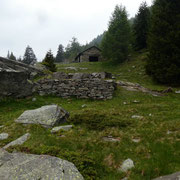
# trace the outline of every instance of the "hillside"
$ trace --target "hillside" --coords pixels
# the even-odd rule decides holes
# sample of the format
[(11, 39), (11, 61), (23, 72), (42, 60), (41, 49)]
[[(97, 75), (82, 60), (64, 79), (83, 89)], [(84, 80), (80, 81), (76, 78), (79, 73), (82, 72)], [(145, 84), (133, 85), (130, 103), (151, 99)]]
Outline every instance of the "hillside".
[[(174, 173), (180, 169), (180, 123), (179, 119), (180, 115), (180, 94), (168, 93), (163, 96), (155, 96), (145, 93), (126, 90), (119, 86), (112, 100), (101, 101), (93, 100), (76, 99), (74, 98), (64, 99), (57, 97), (48, 96), (44, 97), (37, 95), (24, 99), (11, 99), (9, 98), (0, 100), (0, 125), (5, 125), (0, 129), (0, 133), (5, 132), (9, 133), (9, 138), (0, 142), (0, 148), (8, 143), (26, 133), (31, 133), (30, 139), (22, 145), (9, 148), (9, 151), (19, 151), (36, 154), (47, 154), (62, 158), (74, 163), (85, 179), (115, 180), (127, 177), (131, 180), (149, 180), (159, 176)], [(144, 66), (146, 62), (146, 53), (142, 53), (133, 55), (130, 60), (120, 65), (113, 65), (108, 62), (65, 64), (58, 64), (58, 71), (71, 72), (111, 72), (117, 80), (127, 81), (140, 84), (145, 87), (155, 90), (163, 90), (168, 88), (154, 83), (145, 73)], [(22, 113), (26, 110), (38, 108), (42, 105), (57, 104), (62, 107), (70, 113), (70, 117), (67, 124), (74, 124), (73, 129), (67, 132), (63, 131), (53, 134), (48, 129), (35, 125), (24, 126), (13, 122)], [(121, 172), (118, 170), (122, 163), (128, 158), (132, 159), (135, 167), (126, 173)], [(117, 142), (109, 142), (104, 140), (113, 139)], [(32, 101), (33, 97), (38, 100)], [(73, 67), (77, 68), (73, 70)], [(173, 90), (179, 90), (174, 88)]]

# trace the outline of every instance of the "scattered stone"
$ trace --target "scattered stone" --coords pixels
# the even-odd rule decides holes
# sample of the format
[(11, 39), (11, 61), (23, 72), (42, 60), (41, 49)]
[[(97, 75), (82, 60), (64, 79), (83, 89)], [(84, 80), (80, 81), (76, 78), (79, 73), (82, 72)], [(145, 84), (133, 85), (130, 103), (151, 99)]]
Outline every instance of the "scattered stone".
[(63, 69), (68, 70), (72, 70), (77, 71), (77, 68), (73, 67), (66, 67)]
[(162, 93), (172, 93), (173, 91), (174, 90), (170, 87), (162, 91)]
[(88, 70), (88, 68), (78, 68), (81, 70)]
[(180, 90), (174, 92), (177, 94), (180, 94)]
[(151, 117), (152, 115), (150, 112), (149, 116)]
[(128, 178), (126, 177), (122, 179), (120, 180), (128, 180)]
[(65, 135), (61, 135), (58, 137), (63, 137), (61, 138), (67, 137)]
[(2, 140), (7, 139), (9, 135), (7, 134), (9, 133), (1, 133), (0, 136), (0, 140)]
[(173, 132), (168, 130), (167, 133), (167, 135), (174, 133)]
[(108, 137), (103, 137), (102, 139), (107, 142), (120, 142), (120, 138), (115, 138), (111, 136), (106, 136)]
[(56, 105), (46, 105), (48, 106), (43, 106), (40, 108), (33, 110), (28, 110), (23, 113), (15, 122), (25, 124), (39, 124), (43, 126), (48, 128), (66, 122), (67, 118), (69, 117), (69, 113), (62, 108)]
[(132, 68), (136, 68), (136, 66), (132, 66)]
[(32, 101), (34, 102), (38, 99), (35, 98), (33, 98)]
[(136, 119), (143, 119), (143, 116), (136, 115), (132, 115), (134, 116), (131, 116), (131, 118)]
[(127, 102), (123, 102), (124, 105), (127, 105)]
[(140, 101), (136, 100), (134, 100), (133, 103), (140, 103)]
[(150, 94), (154, 96), (163, 96), (163, 94), (161, 92), (157, 91), (153, 91), (138, 84), (139, 83), (135, 83), (120, 81), (115, 82), (118, 84), (116, 85), (118, 85), (129, 91), (139, 91), (141, 92)]
[(60, 130), (68, 131), (69, 130), (74, 126), (72, 125), (68, 125), (64, 126), (54, 127), (51, 131), (51, 133), (55, 133), (59, 131)]
[(131, 169), (134, 168), (134, 162), (130, 159), (128, 159), (124, 161), (120, 168), (120, 171), (125, 172), (126, 172)]
[(26, 180), (51, 179), (56, 180), (54, 179), (71, 180), (75, 179), (78, 180), (82, 180), (84, 179), (77, 169), (72, 163), (65, 160), (63, 160), (59, 158), (47, 155), (39, 155), (20, 153), (9, 153), (6, 151), (2, 149), (0, 149), (0, 179), (3, 180), (15, 180), (13, 179), (23, 180), (28, 179)]
[(88, 105), (84, 104), (80, 107), (84, 108), (87, 107), (87, 106)]
[(3, 128), (4, 126), (5, 125), (1, 125), (0, 128)]
[(158, 178), (152, 179), (155, 180), (180, 180), (180, 172), (176, 172), (176, 173), (170, 175), (164, 176), (162, 176)]
[(132, 141), (136, 143), (139, 143), (140, 141), (140, 139), (138, 138), (133, 138)]
[(21, 145), (25, 142), (27, 141), (30, 136), (29, 132), (28, 134), (27, 132), (26, 134), (15, 140), (11, 142), (2, 148), (6, 149), (10, 147), (10, 146)]

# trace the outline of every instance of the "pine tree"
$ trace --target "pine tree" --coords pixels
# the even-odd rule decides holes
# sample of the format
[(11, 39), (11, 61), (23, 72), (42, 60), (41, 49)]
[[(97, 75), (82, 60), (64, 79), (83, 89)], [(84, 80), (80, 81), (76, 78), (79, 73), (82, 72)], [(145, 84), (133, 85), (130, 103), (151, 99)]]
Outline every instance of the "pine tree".
[(14, 60), (16, 60), (16, 58), (13, 53), (12, 51), (11, 54), (10, 53), (9, 59)]
[(7, 59), (11, 58), (10, 57), (10, 52), (8, 50)]
[(57, 54), (55, 59), (55, 63), (56, 62), (60, 63), (63, 62), (64, 58), (64, 48), (62, 44), (60, 44), (58, 48)]
[(120, 6), (116, 5), (115, 9), (110, 20), (108, 30), (105, 34), (103, 38), (101, 46), (103, 55), (106, 59), (112, 59), (114, 62), (119, 63), (120, 63), (126, 60), (129, 54), (130, 42), (131, 39), (130, 26), (128, 19), (127, 14), (125, 7)]
[(149, 7), (148, 7), (146, 2), (143, 2), (140, 6), (138, 12), (135, 17), (133, 28), (133, 30), (135, 38), (135, 49), (140, 50), (144, 48), (147, 48), (147, 40), (149, 28), (150, 16), (150, 11)]
[(46, 55), (42, 63), (44, 65), (48, 68), (47, 69), (53, 72), (57, 71), (56, 70), (56, 65), (54, 63), (54, 58), (52, 53), (51, 50), (49, 50)]
[(73, 37), (72, 39), (65, 49), (66, 50), (65, 54), (65, 58), (68, 59), (72, 60), (70, 61), (74, 60), (75, 57), (81, 52), (82, 48), (80, 44), (77, 39), (78, 38)]
[(34, 53), (32, 48), (29, 46), (28, 45), (25, 51), (25, 53), (23, 59), (23, 63), (29, 64), (30, 65), (34, 65), (37, 61), (37, 59)]
[(154, 79), (162, 83), (174, 84), (176, 83), (180, 84), (180, 0), (156, 0), (152, 9), (151, 27), (148, 44), (149, 46), (149, 57), (146, 68), (147, 73), (151, 75)]

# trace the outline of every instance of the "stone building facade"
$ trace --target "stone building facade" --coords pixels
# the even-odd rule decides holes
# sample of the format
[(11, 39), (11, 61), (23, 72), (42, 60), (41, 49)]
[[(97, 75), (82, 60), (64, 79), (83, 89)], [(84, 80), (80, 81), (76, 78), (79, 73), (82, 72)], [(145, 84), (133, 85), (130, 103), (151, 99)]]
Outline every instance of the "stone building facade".
[(75, 58), (75, 62), (95, 62), (102, 61), (103, 57), (102, 59), (102, 54), (100, 49), (95, 46), (93, 46), (84, 51), (78, 54), (79, 55)]

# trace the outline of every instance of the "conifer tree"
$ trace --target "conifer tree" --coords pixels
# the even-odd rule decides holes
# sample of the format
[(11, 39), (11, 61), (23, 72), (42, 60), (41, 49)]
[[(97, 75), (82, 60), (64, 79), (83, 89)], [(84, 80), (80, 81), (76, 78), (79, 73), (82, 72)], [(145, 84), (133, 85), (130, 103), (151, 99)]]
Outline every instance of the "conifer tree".
[(37, 62), (37, 59), (32, 48), (29, 46), (28, 45), (25, 51), (25, 53), (23, 59), (23, 63), (29, 64), (30, 66), (30, 64), (33, 65)]
[(54, 58), (52, 53), (51, 50), (49, 50), (46, 55), (42, 63), (44, 65), (48, 68), (47, 69), (53, 72), (57, 71), (56, 70), (56, 65), (54, 63)]
[(156, 0), (152, 9), (151, 27), (148, 44), (149, 46), (149, 57), (146, 68), (147, 73), (151, 75), (154, 79), (162, 83), (172, 84), (176, 83), (180, 84), (180, 0)]
[(143, 2), (140, 6), (138, 12), (135, 17), (133, 26), (133, 30), (135, 38), (135, 49), (140, 50), (144, 48), (147, 48), (147, 40), (149, 28), (150, 16), (150, 12), (149, 7), (148, 7), (146, 2)]
[(117, 63), (120, 63), (126, 60), (129, 54), (130, 43), (131, 37), (130, 25), (128, 20), (127, 13), (125, 7), (116, 5), (115, 9), (110, 20), (108, 30), (105, 34), (103, 38), (101, 46), (103, 55), (106, 59), (110, 59)]
[(9, 59), (14, 60), (16, 60), (16, 58), (13, 53), (12, 51), (11, 54), (10, 53)]
[(55, 59), (55, 63), (56, 62), (60, 63), (63, 62), (64, 58), (64, 48), (62, 44), (60, 44), (58, 48), (57, 54)]

